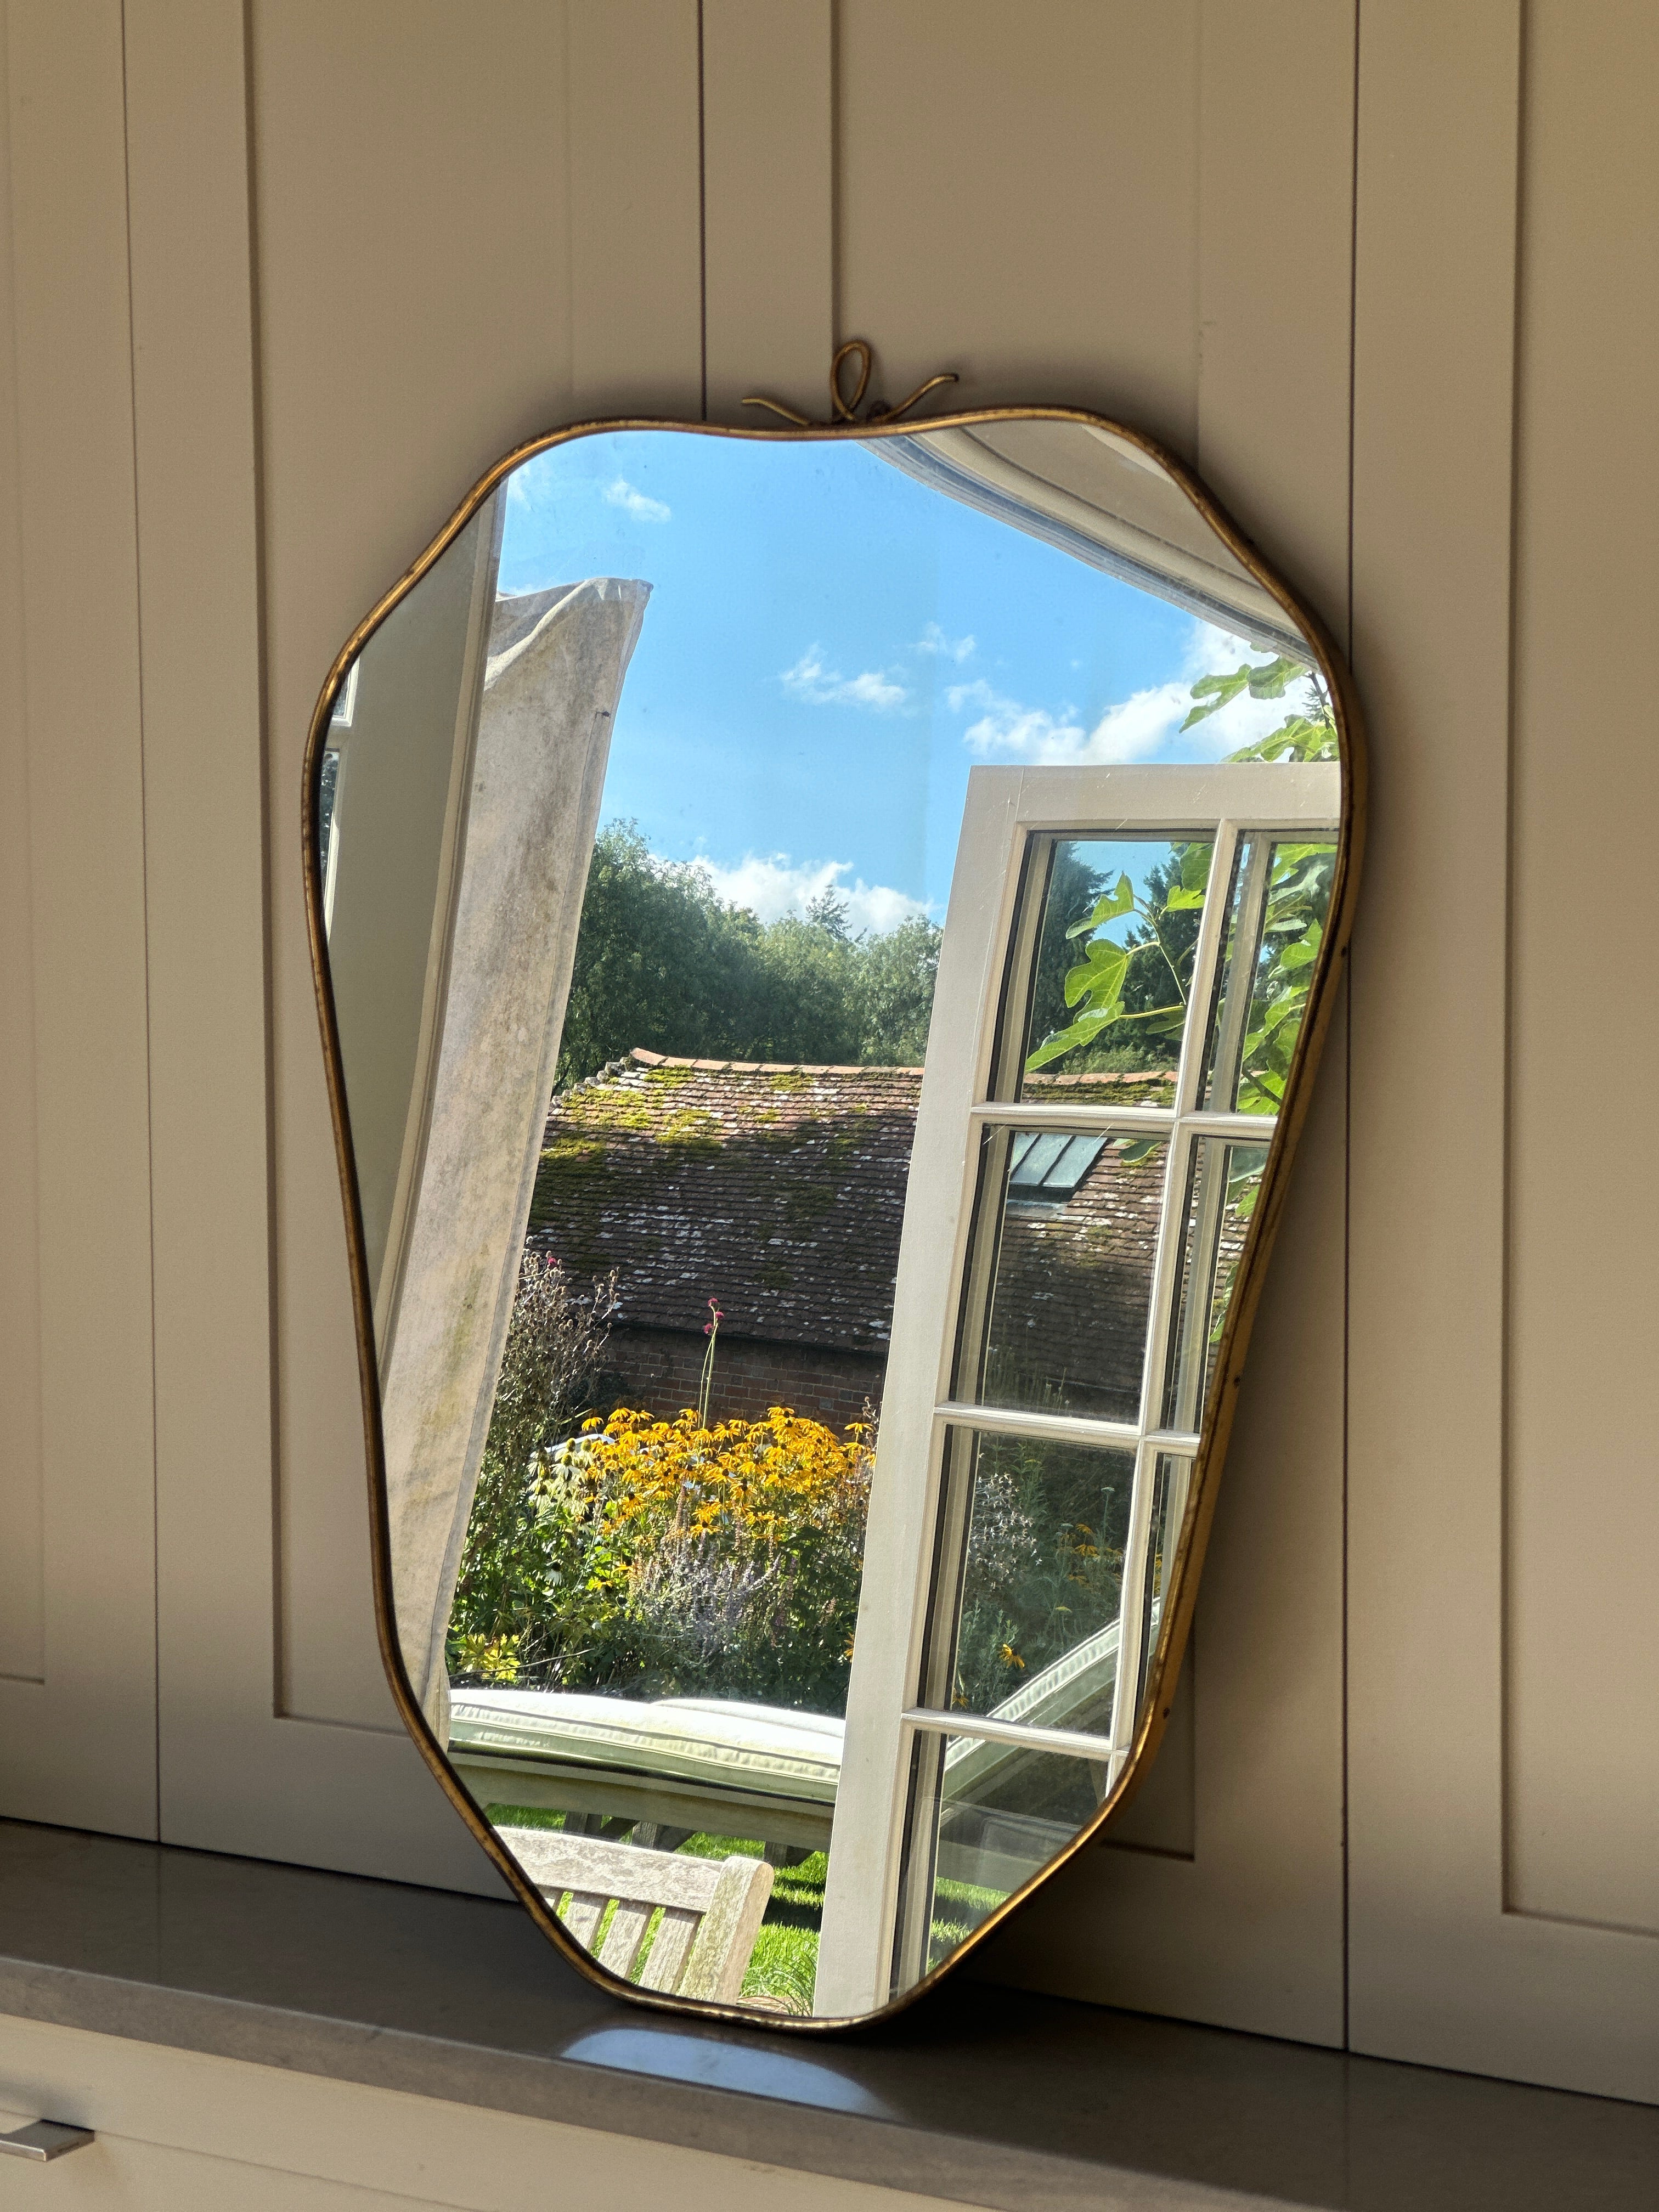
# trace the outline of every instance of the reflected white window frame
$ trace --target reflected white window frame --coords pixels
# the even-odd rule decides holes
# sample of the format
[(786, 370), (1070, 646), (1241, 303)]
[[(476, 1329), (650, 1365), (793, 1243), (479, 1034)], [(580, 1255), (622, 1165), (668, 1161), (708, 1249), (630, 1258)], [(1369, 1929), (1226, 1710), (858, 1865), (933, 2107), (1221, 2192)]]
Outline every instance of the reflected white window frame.
[[(1272, 1139), (1276, 1116), (1206, 1110), (1198, 1104), (1240, 839), (1337, 837), (1341, 810), (1341, 769), (1336, 762), (1190, 766), (977, 768), (971, 774), (940, 958), (908, 1183), (826, 1895), (815, 2011), (846, 2016), (878, 2008), (926, 1967), (913, 1960), (895, 1983), (895, 1953), (915, 1742), (919, 1734), (984, 1736), (1060, 1752), (1057, 1734), (917, 1704), (939, 1528), (945, 1449), (951, 1428), (1134, 1449), (1136, 1462), (1126, 1545), (1111, 1737), (1087, 1740), (1105, 1755), (1110, 1791), (1133, 1747), (1141, 1681), (1148, 1561), (1159, 1459), (1189, 1471), (1200, 1435), (1158, 1428), (1176, 1299), (1193, 1146), (1205, 1136), (1261, 1146)], [(1016, 1411), (957, 1401), (951, 1388), (983, 1131), (999, 1126), (1168, 1140), (1138, 1421)], [(1056, 1105), (999, 1097), (996, 1063), (1004, 1035), (1024, 1028), (1002, 1005), (1006, 977), (1030, 969), (1038, 917), (1022, 891), (1028, 849), (1041, 838), (1166, 837), (1212, 844), (1172, 1104), (1167, 1107)], [(1165, 1507), (1165, 1526), (1180, 1530), (1186, 1505), (1184, 1471)]]
[(325, 769), (331, 757), (334, 764), (331, 797), (326, 822), (323, 826), (323, 922), (325, 939), (331, 928), (340, 850), (341, 795), (345, 773), (348, 745), (355, 715), (362, 657), (353, 659), (331, 711), (324, 741), (319, 769)]
[[(361, 658), (352, 661), (331, 713), (329, 727), (330, 732), (338, 730), (349, 730), (354, 720), (361, 665)], [(325, 746), (337, 750), (344, 741), (333, 738), (331, 734), (325, 738)]]

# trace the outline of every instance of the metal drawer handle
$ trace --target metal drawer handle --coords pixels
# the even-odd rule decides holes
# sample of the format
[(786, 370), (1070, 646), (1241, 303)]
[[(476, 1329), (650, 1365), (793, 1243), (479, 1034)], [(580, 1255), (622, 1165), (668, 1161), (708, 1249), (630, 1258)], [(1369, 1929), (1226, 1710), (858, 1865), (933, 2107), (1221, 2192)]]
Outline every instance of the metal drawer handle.
[(94, 2130), (41, 2119), (0, 2136), (0, 2155), (14, 2156), (38, 2161), (50, 2161), (94, 2141)]

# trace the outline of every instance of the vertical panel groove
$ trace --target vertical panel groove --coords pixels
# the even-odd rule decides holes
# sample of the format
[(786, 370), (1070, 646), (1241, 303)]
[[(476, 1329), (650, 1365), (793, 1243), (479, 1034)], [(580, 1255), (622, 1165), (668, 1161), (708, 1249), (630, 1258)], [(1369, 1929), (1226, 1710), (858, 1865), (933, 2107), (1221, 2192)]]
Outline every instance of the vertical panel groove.
[(1520, 0), (1516, 33), (1516, 105), (1510, 391), (1505, 722), (1505, 776), (1502, 831), (1504, 866), (1503, 1013), (1505, 1068), (1500, 1138), (1503, 1204), (1500, 1266), (1498, 1493), (1498, 1535), (1500, 1586), (1498, 1620), (1498, 1878), (1501, 1910), (1512, 1910), (1510, 1602), (1513, 1581), (1511, 1495), (1513, 1370), (1512, 1346), (1514, 1182), (1514, 1069), (1516, 920), (1516, 707), (1519, 648), (1516, 596), (1520, 523), (1519, 477), (1522, 439), (1521, 362), (1522, 245), (1527, 211), (1523, 198), (1528, 7)]
[(696, 0), (697, 88), (698, 271), (700, 350), (700, 420), (708, 421), (708, 179), (707, 169), (708, 116), (707, 112), (705, 0)]
[[(1341, 1724), (1341, 1981), (1342, 2048), (1352, 2046), (1351, 1555), (1351, 1426), (1352, 1324), (1353, 1042), (1356, 1006), (1352, 944), (1345, 954), (1342, 1053), (1343, 1106), (1341, 1438), (1341, 1633), (1340, 1672)], [(1361, 113), (1360, 75), (1364, 0), (1353, 0), (1353, 43), (1351, 92), (1352, 140), (1349, 180), (1346, 531), (1344, 551), (1344, 647), (1352, 658), (1354, 633), (1354, 512), (1358, 211)]]
[[(131, 208), (132, 204), (126, 0), (120, 0), (122, 148), (130, 403), (133, 411), (131, 445), (132, 532), (139, 749), (142, 763), (145, 750), (145, 707), (143, 569), (141, 554), (136, 400), (137, 368), (133, 317)], [(143, 967), (143, 1015), (148, 1145), (150, 1171), (148, 1181), (148, 1284), (150, 1313), (149, 1336), (150, 1503), (153, 1524), (159, 1515), (160, 1476), (155, 1304), (155, 1116), (149, 957)], [(140, 769), (139, 801), (140, 900), (144, 945), (149, 946), (149, 830), (148, 779)], [(158, 1546), (151, 1556), (151, 1658), (159, 1685), (161, 1661), (161, 1563)], [(152, 1753), (158, 1820), (161, 1784), (161, 1711), (158, 1694), (152, 1720)]]
[(46, 1570), (43, 1544), (45, 1509), (40, 1361), (40, 1264), (38, 1188), (39, 1138), (35, 1092), (37, 1044), (33, 928), (32, 807), (27, 720), (30, 677), (23, 589), (25, 549), (21, 514), (21, 366), (15, 307), (20, 287), (14, 216), (13, 143), (8, 10), (0, 0), (0, 342), (6, 352), (0, 386), (0, 526), (6, 537), (0, 563), (0, 680), (4, 683), (6, 805), (0, 828), (11, 844), (0, 871), (0, 896), (4, 896), (6, 1048), (0, 1054), (5, 1160), (9, 1176), (0, 1245), (0, 1348), (7, 1452), (1, 1462), (6, 1540), (0, 1559), (5, 1585), (0, 1612), (0, 1680), (40, 1686), (45, 1677)]
[(260, 868), (259, 898), (264, 1062), (265, 1248), (263, 1264), (267, 1305), (266, 1333), (268, 1417), (271, 1476), (267, 1534), (269, 1553), (270, 1716), (282, 1714), (286, 1673), (281, 1527), (281, 1470), (284, 1461), (281, 1409), (278, 1282), (279, 1236), (276, 1130), (277, 1115), (275, 981), (271, 950), (274, 910), (274, 848), (270, 817), (270, 674), (266, 577), (266, 465), (261, 315), (256, 85), (254, 76), (253, 0), (241, 0), (241, 86), (245, 155), (246, 302), (249, 337), (248, 405), (251, 429), (255, 698), (258, 723), (258, 792)]

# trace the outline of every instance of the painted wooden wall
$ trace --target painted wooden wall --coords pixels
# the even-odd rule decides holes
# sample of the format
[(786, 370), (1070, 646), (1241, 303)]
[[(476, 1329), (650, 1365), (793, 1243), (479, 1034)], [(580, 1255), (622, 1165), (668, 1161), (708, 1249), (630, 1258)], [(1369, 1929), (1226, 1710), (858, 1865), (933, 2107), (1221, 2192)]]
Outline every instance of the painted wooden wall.
[(951, 366), (965, 401), (1069, 400), (1147, 426), (1192, 459), (1350, 646), (1374, 726), (1374, 840), (1352, 973), (1255, 1349), (1176, 1730), (1131, 1820), (1002, 1941), (989, 1970), (1039, 1987), (1328, 2044), (1659, 2100), (1659, 1490), (1644, 1390), (1654, 1361), (1654, 1193), (1641, 1165), (1657, 1069), (1644, 945), (1655, 750), (1643, 677), (1659, 576), (1652, 406), (1659, 18), (1638, 0), (4, 0), (0, 302), (0, 1808), (20, 1815), (470, 1887), (489, 1878), (395, 1723), (372, 1637), (360, 1428), (340, 1217), (301, 914), (298, 766), (315, 693), (340, 641), (501, 448), (560, 419), (631, 408), (727, 421), (757, 386), (817, 409), (834, 342), (870, 337), (890, 392)]

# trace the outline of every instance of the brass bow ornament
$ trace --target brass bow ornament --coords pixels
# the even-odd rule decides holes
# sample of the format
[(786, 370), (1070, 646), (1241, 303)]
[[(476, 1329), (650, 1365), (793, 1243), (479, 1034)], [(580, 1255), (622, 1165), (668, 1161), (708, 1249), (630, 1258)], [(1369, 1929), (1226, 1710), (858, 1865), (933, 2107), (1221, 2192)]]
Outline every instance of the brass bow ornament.
[[(867, 389), (873, 361), (872, 349), (865, 340), (854, 338), (842, 344), (833, 356), (829, 382), (832, 412), (823, 424), (763, 394), (745, 397), (742, 404), (766, 408), (801, 428), (852, 427), (859, 421), (857, 411)], [(928, 378), (900, 404), (890, 407), (873, 402), (863, 419), (866, 422), (897, 422), (936, 387), (958, 380), (956, 372), (945, 372)], [(859, 374), (850, 400), (842, 396), (842, 365), (854, 356), (858, 357)]]

